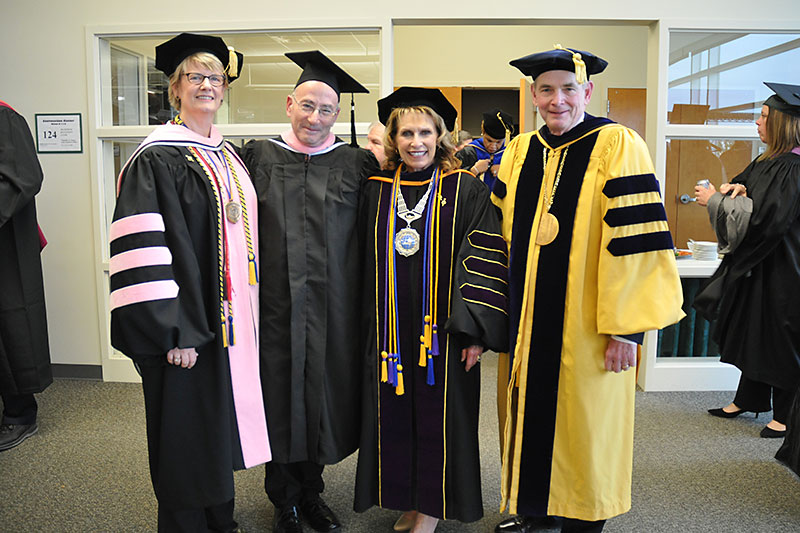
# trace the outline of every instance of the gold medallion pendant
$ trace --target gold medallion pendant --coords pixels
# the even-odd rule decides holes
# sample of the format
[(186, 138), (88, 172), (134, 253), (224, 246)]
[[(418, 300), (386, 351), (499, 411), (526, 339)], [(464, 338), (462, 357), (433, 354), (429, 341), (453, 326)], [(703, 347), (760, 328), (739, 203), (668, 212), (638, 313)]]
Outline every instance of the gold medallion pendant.
[(237, 202), (233, 201), (229, 201), (225, 206), (225, 212), (227, 220), (232, 223), (237, 223), (241, 216), (242, 210), (241, 205)]
[(536, 243), (541, 246), (547, 245), (553, 242), (557, 236), (559, 231), (559, 226), (558, 219), (551, 213), (548, 212), (543, 214), (540, 221), (536, 238)]

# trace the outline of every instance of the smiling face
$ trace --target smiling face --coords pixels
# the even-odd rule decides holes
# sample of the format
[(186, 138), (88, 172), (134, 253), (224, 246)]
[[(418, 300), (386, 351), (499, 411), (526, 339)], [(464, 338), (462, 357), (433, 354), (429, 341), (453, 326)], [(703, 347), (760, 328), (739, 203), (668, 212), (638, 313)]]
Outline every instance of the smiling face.
[[(287, 96), (287, 115), (290, 119), (293, 131), (298, 140), (305, 145), (311, 147), (319, 146), (327, 139), (339, 113), (339, 98), (335, 91), (327, 84), (316, 80), (311, 80), (302, 83), (296, 87), (293, 95)], [(308, 109), (313, 109), (309, 114)], [(320, 110), (325, 110), (321, 114)]]
[(585, 109), (590, 100), (594, 84), (590, 81), (583, 85), (577, 83), (574, 72), (559, 70), (552, 70), (540, 74), (535, 80), (531, 88), (534, 103), (548, 128), (552, 134), (560, 136), (569, 131), (583, 120)]
[(410, 171), (419, 171), (425, 169), (434, 162), (436, 151), (438, 135), (436, 125), (430, 116), (417, 112), (412, 112), (402, 115), (399, 119), (395, 141), (400, 158)]
[(769, 107), (766, 105), (762, 105), (760, 117), (756, 120), (757, 130), (759, 137), (762, 142), (767, 143), (767, 123), (769, 112)]
[[(194, 85), (190, 83), (185, 74), (178, 79), (173, 91), (180, 102), (180, 116), (185, 120), (207, 121), (210, 117), (212, 120), (214, 115), (221, 106), (226, 87), (225, 83), (218, 87), (213, 87), (207, 77), (200, 85)], [(185, 66), (185, 73), (196, 73), (206, 76), (217, 74), (225, 76), (221, 70), (211, 70), (194, 61), (190, 61)]]

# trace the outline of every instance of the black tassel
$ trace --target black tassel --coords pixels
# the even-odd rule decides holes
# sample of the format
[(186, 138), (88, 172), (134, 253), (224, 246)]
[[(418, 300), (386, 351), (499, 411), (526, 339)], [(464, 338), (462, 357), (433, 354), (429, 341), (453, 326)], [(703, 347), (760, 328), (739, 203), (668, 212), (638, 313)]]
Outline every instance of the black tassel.
[(354, 95), (355, 94), (351, 93), (351, 112), (350, 116), (351, 128), (351, 141), (350, 145), (353, 147), (357, 147), (359, 146), (356, 139), (355, 113), (354, 99)]

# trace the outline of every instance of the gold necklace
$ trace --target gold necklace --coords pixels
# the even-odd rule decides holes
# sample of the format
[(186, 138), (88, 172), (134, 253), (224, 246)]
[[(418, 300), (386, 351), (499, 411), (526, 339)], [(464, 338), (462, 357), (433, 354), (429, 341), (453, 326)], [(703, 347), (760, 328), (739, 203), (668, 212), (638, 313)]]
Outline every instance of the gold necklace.
[[(535, 243), (541, 246), (545, 246), (553, 242), (557, 236), (559, 231), (559, 223), (557, 218), (550, 212), (560, 180), (564, 164), (568, 151), (568, 147), (566, 147), (558, 167), (555, 179), (550, 196), (546, 203), (545, 210), (540, 219)], [(547, 151), (547, 147), (543, 147), (543, 179), (546, 179)]]

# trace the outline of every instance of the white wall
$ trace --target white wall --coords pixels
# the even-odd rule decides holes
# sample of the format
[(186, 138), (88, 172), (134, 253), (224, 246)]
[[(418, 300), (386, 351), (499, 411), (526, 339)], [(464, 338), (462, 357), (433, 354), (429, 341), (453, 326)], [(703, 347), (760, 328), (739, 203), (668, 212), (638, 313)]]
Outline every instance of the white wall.
[[(522, 75), (519, 70), (509, 65), (509, 61), (538, 51), (549, 49), (557, 43), (567, 47), (588, 50), (611, 62), (605, 72), (592, 78), (595, 85), (594, 95), (587, 110), (591, 114), (604, 116), (608, 87), (646, 88), (648, 27), (644, 25), (608, 26), (540, 26), (526, 25), (494, 26), (397, 26), (394, 31), (395, 52), (394, 57), (394, 69), (395, 85), (518, 88)], [(442, 50), (435, 53), (438, 61), (420, 61), (420, 52), (431, 54), (431, 50)], [(427, 46), (418, 45), (428, 42)]]
[[(523, 19), (537, 19), (544, 24), (581, 22), (570, 18), (578, 16), (593, 24), (603, 20), (652, 21), (665, 18), (686, 20), (688, 25), (697, 26), (692, 20), (708, 21), (710, 27), (725, 23), (768, 26), (772, 23), (785, 25), (794, 19), (800, 29), (800, 11), (795, 0), (767, 0), (754, 9), (751, 0), (644, 2), (637, 0), (620, 0), (612, 3), (584, 0), (563, 3), (522, 0), (508, 0), (491, 5), (493, 19), (486, 19), (486, 0), (433, 1), (427, 0), (368, 4), (362, 0), (343, 0), (335, 3), (313, 0), (302, 5), (290, 2), (240, 0), (235, 3), (175, 0), (168, 3), (154, 0), (121, 1), (99, 0), (73, 0), (66, 2), (35, 0), (5, 0), (0, 25), (0, 97), (22, 113), (33, 128), (34, 113), (78, 112), (84, 119), (84, 146), (89, 141), (86, 137), (89, 104), (87, 93), (86, 26), (113, 26), (120, 32), (141, 32), (152, 26), (163, 32), (324, 26), (343, 19), (354, 26), (374, 25), (390, 18), (402, 24), (423, 22), (423, 18), (442, 25), (457, 15), (484, 23), (501, 22), (519, 23)], [(40, 220), (50, 242), (44, 254), (45, 279), (53, 361), (57, 363), (100, 364), (101, 346), (107, 341), (100, 335), (98, 301), (105, 296), (96, 293), (96, 247), (107, 246), (95, 239), (88, 149), (82, 154), (40, 156), (46, 179), (38, 200)], [(485, 64), (486, 76), (504, 80), (513, 74), (506, 61), (555, 42), (578, 46), (589, 41), (531, 37), (538, 45), (527, 48), (528, 37), (523, 35), (513, 50), (495, 49)], [(421, 75), (427, 67), (422, 59), (432, 53), (455, 61), (450, 43), (437, 42), (432, 32), (424, 32), (418, 41), (397, 51), (399, 76), (406, 76), (405, 65), (417, 64)], [(635, 63), (645, 51), (632, 47), (628, 51), (615, 48), (614, 54), (630, 53)], [(481, 42), (480, 30), (472, 29), (476, 45), (492, 46)], [(467, 75), (471, 70), (459, 67), (458, 75)], [(586, 39), (597, 29), (585, 28)], [(643, 85), (637, 73), (634, 87)], [(355, 12), (357, 19), (345, 18)]]

